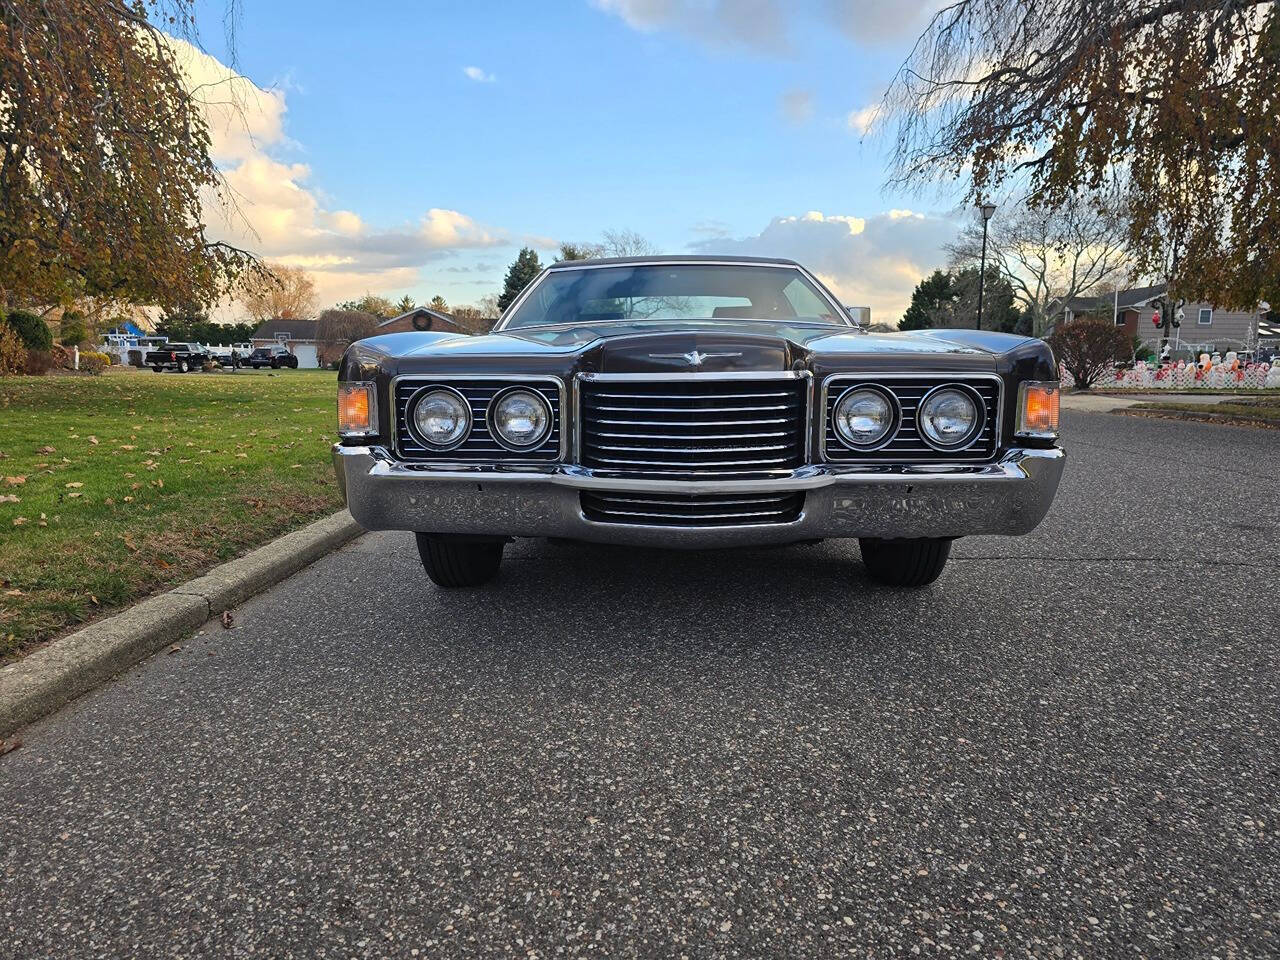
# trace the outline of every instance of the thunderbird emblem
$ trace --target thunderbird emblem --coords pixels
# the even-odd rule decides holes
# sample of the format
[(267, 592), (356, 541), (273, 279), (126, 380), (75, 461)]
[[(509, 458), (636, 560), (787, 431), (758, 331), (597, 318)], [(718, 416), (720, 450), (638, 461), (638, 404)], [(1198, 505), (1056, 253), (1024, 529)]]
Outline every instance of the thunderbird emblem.
[(695, 348), (692, 352), (680, 354), (649, 354), (652, 359), (682, 359), (692, 366), (697, 367), (702, 365), (707, 359), (741, 357), (742, 352), (708, 353), (702, 353)]

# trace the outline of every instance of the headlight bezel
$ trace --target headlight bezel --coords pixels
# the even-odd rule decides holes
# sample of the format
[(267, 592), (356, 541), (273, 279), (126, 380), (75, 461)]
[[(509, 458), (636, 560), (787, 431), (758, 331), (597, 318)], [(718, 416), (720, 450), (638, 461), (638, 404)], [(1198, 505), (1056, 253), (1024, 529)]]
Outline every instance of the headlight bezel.
[[(470, 402), (459, 390), (444, 384), (434, 384), (425, 386), (414, 394), (406, 408), (404, 418), (406, 426), (411, 436), (431, 452), (445, 452), (456, 449), (467, 441), (474, 429), (474, 416)], [(418, 412), (422, 403), (435, 394), (449, 395), (459, 403), (464, 414), (464, 427), (454, 439), (445, 444), (438, 444), (429, 439), (420, 428), (418, 422)]]
[[(831, 426), (837, 438), (846, 448), (861, 453), (873, 452), (887, 446), (899, 433), (902, 423), (902, 410), (899, 400), (892, 391), (876, 383), (863, 382), (852, 384), (841, 392), (831, 407)], [(882, 435), (875, 440), (868, 443), (859, 442), (846, 435), (841, 427), (840, 408), (856, 393), (869, 393), (877, 395), (888, 402), (890, 417), (889, 425)]]
[[(491, 398), (485, 412), (485, 424), (492, 439), (507, 450), (516, 453), (528, 453), (537, 449), (545, 443), (553, 431), (555, 422), (555, 413), (546, 397), (534, 387), (521, 385), (513, 385), (502, 389)], [(496, 415), (500, 404), (515, 394), (523, 394), (529, 396), (541, 408), (545, 421), (542, 429), (530, 443), (518, 444), (508, 438), (497, 428)]]
[[(922, 396), (916, 408), (914, 419), (917, 433), (928, 446), (940, 452), (953, 452), (963, 450), (973, 444), (981, 435), (988, 415), (985, 401), (977, 390), (964, 382), (945, 382), (934, 386)], [(948, 443), (935, 439), (925, 427), (925, 409), (929, 402), (941, 393), (956, 393), (962, 395), (969, 401), (974, 413), (973, 423), (967, 432), (958, 440)]]

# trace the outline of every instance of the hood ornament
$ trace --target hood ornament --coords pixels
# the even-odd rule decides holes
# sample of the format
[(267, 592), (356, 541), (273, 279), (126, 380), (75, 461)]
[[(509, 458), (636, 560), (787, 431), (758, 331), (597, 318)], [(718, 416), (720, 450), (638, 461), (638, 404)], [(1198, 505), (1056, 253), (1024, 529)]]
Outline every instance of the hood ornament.
[(716, 358), (725, 358), (742, 357), (742, 352), (703, 353), (695, 349), (687, 353), (653, 354), (648, 355), (653, 359), (682, 359), (694, 367), (700, 367), (707, 359)]

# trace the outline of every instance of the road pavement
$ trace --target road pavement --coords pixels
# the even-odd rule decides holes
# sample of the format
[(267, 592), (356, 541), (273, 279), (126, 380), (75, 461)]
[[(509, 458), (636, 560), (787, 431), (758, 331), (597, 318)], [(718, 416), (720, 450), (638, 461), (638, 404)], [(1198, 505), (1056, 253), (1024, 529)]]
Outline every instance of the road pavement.
[(370, 534), (241, 607), (233, 629), (211, 628), (26, 731), (24, 747), (0, 759), (0, 957), (823, 956), (1256, 957), (1280, 954), (1280, 434), (1260, 430), (1069, 411), (1065, 424), (1070, 460), (1054, 513), (1032, 536), (960, 540), (939, 583), (919, 593), (882, 589), (865, 579), (854, 543), (696, 554), (518, 542), (491, 588), (446, 594), (425, 580), (407, 534)]

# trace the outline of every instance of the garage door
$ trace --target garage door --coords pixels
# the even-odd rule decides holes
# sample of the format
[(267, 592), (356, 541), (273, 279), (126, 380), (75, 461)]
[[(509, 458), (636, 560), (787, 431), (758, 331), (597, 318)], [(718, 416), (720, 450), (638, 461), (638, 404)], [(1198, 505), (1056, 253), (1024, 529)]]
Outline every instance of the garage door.
[(315, 345), (295, 344), (292, 349), (299, 362), (299, 368), (316, 368), (319, 366), (318, 361), (317, 349)]

